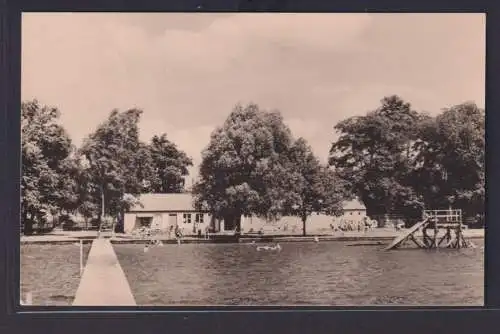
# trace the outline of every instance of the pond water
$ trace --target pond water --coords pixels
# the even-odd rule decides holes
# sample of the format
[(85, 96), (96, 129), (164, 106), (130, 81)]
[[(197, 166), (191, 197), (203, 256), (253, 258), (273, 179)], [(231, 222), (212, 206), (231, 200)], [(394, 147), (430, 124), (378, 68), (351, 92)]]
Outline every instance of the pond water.
[[(69, 244), (22, 244), (20, 251), (20, 284), (21, 295), (25, 298), (26, 294), (30, 292), (32, 296), (33, 305), (48, 306), (68, 306), (72, 304), (77, 289), (80, 281), (80, 252), (79, 245)], [(83, 249), (83, 260), (85, 265), (90, 248), (90, 244), (84, 244)]]
[(312, 243), (306, 242), (282, 243), (280, 252), (256, 251), (256, 245), (246, 244), (197, 244), (169, 245), (151, 248), (146, 254), (141, 245), (114, 245), (115, 251), (128, 280), (138, 305), (253, 305), (257, 306), (274, 305), (314, 305), (345, 306), (394, 305), (408, 305), (447, 306), (456, 305), (481, 306), (484, 302), (484, 242), (473, 241), (478, 247), (473, 249), (449, 250), (445, 249), (435, 250), (402, 249), (388, 252), (382, 250), (383, 246), (352, 246), (344, 242), (326, 242)]

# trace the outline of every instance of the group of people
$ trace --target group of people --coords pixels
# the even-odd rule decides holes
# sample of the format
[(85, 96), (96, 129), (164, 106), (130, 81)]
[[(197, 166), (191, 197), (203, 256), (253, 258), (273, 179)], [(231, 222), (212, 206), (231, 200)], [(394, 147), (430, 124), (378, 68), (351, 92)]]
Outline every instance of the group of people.
[[(157, 240), (159, 236), (164, 235), (165, 231), (158, 229), (153, 229), (149, 227), (142, 227), (134, 231), (134, 234), (142, 239), (153, 240)], [(167, 235), (167, 239), (171, 239), (174, 238), (179, 240), (184, 236), (181, 229), (178, 225), (172, 226), (166, 231)]]
[(368, 219), (370, 218), (365, 217), (361, 220), (345, 220), (341, 219), (341, 220), (330, 225), (333, 232), (342, 231), (342, 232), (355, 231), (361, 232), (362, 231), (367, 231), (377, 227), (377, 221)]

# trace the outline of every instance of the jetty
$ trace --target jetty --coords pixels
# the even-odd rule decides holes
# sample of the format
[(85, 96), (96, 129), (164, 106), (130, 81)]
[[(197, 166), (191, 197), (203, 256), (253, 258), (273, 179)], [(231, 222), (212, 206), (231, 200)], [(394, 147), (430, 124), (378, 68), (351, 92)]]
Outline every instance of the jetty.
[(119, 263), (116, 255), (109, 239), (100, 238), (94, 240), (87, 261), (73, 304), (73, 306), (135, 306), (136, 303), (125, 275)]

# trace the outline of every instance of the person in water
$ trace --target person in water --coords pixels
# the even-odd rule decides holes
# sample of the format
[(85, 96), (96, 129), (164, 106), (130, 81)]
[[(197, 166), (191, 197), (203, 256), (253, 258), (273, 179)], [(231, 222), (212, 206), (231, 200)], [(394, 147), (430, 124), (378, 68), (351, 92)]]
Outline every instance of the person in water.
[(279, 243), (276, 243), (275, 246), (259, 246), (255, 249), (257, 249), (257, 251), (266, 250), (279, 250), (277, 251), (281, 250), (281, 247)]

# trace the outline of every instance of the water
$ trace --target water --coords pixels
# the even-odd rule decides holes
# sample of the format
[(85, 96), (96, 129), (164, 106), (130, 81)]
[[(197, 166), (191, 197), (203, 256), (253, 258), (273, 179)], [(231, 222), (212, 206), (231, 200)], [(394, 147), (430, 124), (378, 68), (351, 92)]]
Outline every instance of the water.
[[(80, 281), (80, 252), (79, 245), (67, 244), (25, 244), (21, 245), (20, 272), (20, 290), (23, 300), (27, 294), (31, 294), (33, 298), (33, 305), (50, 306), (67, 306), (71, 305)], [(84, 244), (84, 257), (83, 261), (85, 265), (90, 248), (90, 244)]]
[(483, 305), (484, 275), (484, 259), (483, 243), (475, 241), (479, 247), (475, 249), (449, 250), (400, 250), (385, 252), (381, 246), (362, 246), (350, 247), (344, 242), (296, 243), (283, 243), (281, 252), (256, 252), (256, 245), (235, 244), (169, 245), (151, 248), (146, 254), (141, 245), (115, 245), (114, 247), (138, 305), (316, 305), (349, 306), (378, 305)]

